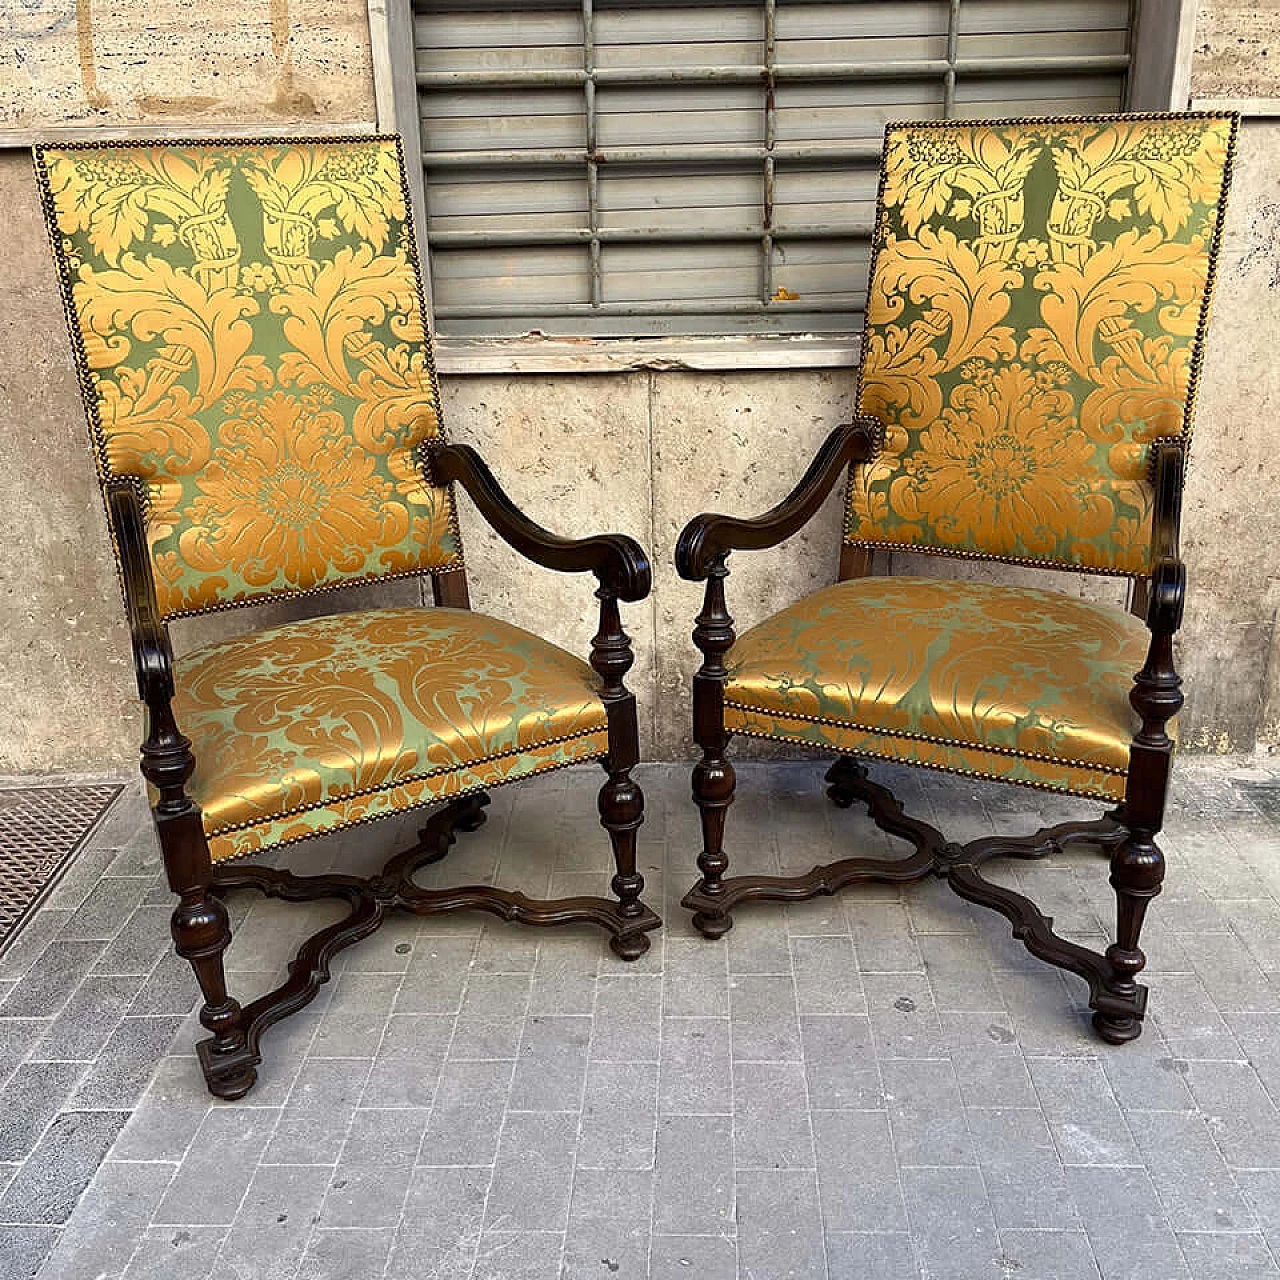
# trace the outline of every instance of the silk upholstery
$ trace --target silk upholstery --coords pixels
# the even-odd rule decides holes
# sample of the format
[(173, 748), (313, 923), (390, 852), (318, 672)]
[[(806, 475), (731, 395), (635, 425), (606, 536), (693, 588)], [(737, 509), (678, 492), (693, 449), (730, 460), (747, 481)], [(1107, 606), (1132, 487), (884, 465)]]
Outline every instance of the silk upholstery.
[(820, 590), (742, 634), (730, 652), (724, 725), (731, 732), (795, 742), (853, 755), (874, 756), (1006, 781), (1114, 799), (1122, 799), (1131, 738), (1139, 723), (1127, 700), (1134, 673), (1143, 665), (1148, 639), (1144, 624), (1126, 613), (1055, 592), (985, 583), (901, 577), (865, 577)]
[(440, 436), (437, 387), (425, 332), (418, 261), (406, 212), (403, 164), (395, 140), (352, 138), (338, 140), (119, 144), (37, 149), (37, 166), (102, 479), (137, 477), (146, 485), (148, 529), (161, 612), (169, 617), (360, 580), (452, 567), (462, 563), (450, 492), (429, 483), (424, 447)]
[(845, 541), (868, 546), (898, 546), (1136, 575), (1147, 572), (1152, 501), (1147, 448), (1155, 438), (1187, 438), (1234, 138), (1234, 117), (1205, 116), (903, 124), (888, 128), (860, 380), (859, 409), (884, 423), (884, 441), (871, 464), (853, 469)]
[(174, 711), (198, 761), (187, 791), (200, 806), (213, 861), (223, 860), (578, 761), (600, 758), (608, 753), (607, 724), (597, 676), (584, 661), (510, 624), (460, 609), (384, 609), (295, 622), (204, 646), (177, 661)]

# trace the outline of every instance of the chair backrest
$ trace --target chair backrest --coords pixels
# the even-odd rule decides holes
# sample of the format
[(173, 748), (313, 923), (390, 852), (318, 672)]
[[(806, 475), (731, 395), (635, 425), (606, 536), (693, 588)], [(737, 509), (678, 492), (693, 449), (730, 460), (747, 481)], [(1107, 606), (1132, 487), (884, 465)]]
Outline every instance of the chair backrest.
[(462, 557), (451, 493), (430, 483), (426, 450), (441, 434), (438, 392), (425, 321), (420, 269), (408, 212), (403, 158), (395, 138), (360, 137), (322, 140), (168, 141), (37, 148), (35, 159), (102, 485), (131, 482), (144, 488), (148, 533), (162, 614), (173, 617), (362, 581), (457, 568)]
[(1125, 575), (1147, 573), (1152, 499), (1149, 453), (1154, 440), (1188, 441), (1237, 125), (1234, 116), (1204, 114), (899, 124), (886, 131), (859, 390), (859, 410), (879, 419), (885, 431), (874, 461), (851, 476), (845, 541), (853, 546), (899, 548)]

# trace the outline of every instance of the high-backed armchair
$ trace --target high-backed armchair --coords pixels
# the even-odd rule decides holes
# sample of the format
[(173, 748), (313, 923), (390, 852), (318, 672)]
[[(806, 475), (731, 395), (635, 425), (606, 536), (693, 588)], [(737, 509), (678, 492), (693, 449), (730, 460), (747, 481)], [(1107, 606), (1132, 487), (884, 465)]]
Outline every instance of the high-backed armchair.
[[(639, 755), (635, 700), (622, 681), (633, 660), (618, 604), (647, 596), (651, 571), (641, 547), (621, 534), (568, 540), (548, 533), (517, 511), (473, 449), (445, 443), (399, 143), (391, 138), (164, 142), (37, 148), (35, 159), (125, 600), (148, 731), (141, 756), (169, 881), (178, 898), (172, 929), (177, 951), (191, 962), (203, 994), (201, 1061), (210, 1091), (232, 1099), (253, 1086), (262, 1031), (315, 996), (335, 952), (372, 932), (393, 907), (425, 914), (473, 907), (539, 926), (586, 920), (604, 926), (621, 958), (641, 956), (659, 919), (643, 905), (635, 852), (644, 799), (630, 775)], [(546, 902), (485, 885), (427, 891), (412, 874), (484, 820), (485, 788), (591, 759), (607, 770), (599, 807), (614, 848), (616, 901), (586, 897)], [(470, 611), (452, 484), (460, 483), (495, 530), (528, 559), (554, 570), (595, 574), (601, 619), (588, 664), (528, 631)], [(349, 902), (349, 915), (305, 943), (282, 986), (243, 1007), (228, 993), (222, 957), (231, 937), (223, 893), (246, 886), (293, 901), (334, 895)], [(175, 661), (167, 635), (169, 620), (408, 575), (430, 577), (436, 607), (368, 609), (295, 621), (204, 646)], [(434, 805), (419, 841), (372, 878), (300, 875), (235, 860), (413, 808)]]
[[(703, 752), (692, 781), (704, 828), (699, 880), (684, 900), (703, 935), (723, 935), (742, 901), (803, 899), (863, 879), (912, 880), (935, 872), (962, 897), (1002, 912), (1034, 955), (1086, 978), (1098, 1034), (1115, 1043), (1139, 1036), (1146, 1002), (1139, 937), (1147, 904), (1160, 891), (1165, 862), (1157, 844), (1174, 746), (1171, 723), (1182, 702), (1172, 643), (1182, 616), (1185, 572), (1177, 550), (1182, 479), (1234, 145), (1235, 118), (1218, 114), (895, 124), (886, 133), (856, 421), (833, 432), (791, 496), (757, 520), (702, 514), (682, 531), (676, 559), (681, 576), (708, 584), (694, 639), (704, 657), (694, 681), (694, 735)], [(903, 861), (850, 858), (797, 877), (729, 877), (722, 836), (736, 781), (725, 748), (735, 733), (836, 753), (828, 793), (837, 806), (865, 800), (877, 825), (916, 846)], [(1114, 806), (1103, 818), (954, 845), (869, 780), (859, 758), (900, 762), (1086, 797)], [(729, 553), (774, 546), (801, 528), (847, 469), (849, 503), (838, 580), (736, 637), (724, 598)], [(981, 864), (997, 855), (1038, 859), (1078, 840), (1108, 849), (1118, 906), (1115, 942), (1101, 955), (1059, 936), (1030, 900), (981, 876)], [(900, 550), (1120, 577), (1132, 581), (1130, 613), (1050, 590), (976, 581), (895, 576), (885, 557)]]

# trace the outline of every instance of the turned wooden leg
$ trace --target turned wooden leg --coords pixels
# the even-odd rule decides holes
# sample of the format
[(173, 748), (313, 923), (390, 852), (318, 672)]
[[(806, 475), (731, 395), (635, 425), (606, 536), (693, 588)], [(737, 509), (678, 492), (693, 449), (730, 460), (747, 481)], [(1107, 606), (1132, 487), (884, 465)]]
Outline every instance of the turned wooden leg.
[[(704, 845), (696, 861), (702, 877), (700, 888), (703, 895), (713, 899), (723, 893), (723, 878), (728, 866), (728, 859), (723, 850), (723, 837), (727, 811), (734, 799), (736, 778), (734, 769), (719, 750), (705, 749), (702, 760), (695, 766), (692, 777), (693, 798), (699, 809)], [(704, 908), (693, 915), (693, 925), (705, 937), (714, 939), (724, 935), (733, 925), (732, 916), (725, 910)]]
[(849, 787), (848, 783), (866, 780), (867, 770), (854, 757), (842, 756), (831, 766), (824, 778), (830, 784), (827, 789), (828, 798), (839, 808), (848, 808), (852, 806), (858, 798), (858, 794)]
[[(1117, 923), (1116, 940), (1105, 952), (1113, 976), (1107, 987), (1110, 993), (1123, 1000), (1132, 1000), (1139, 1009), (1136, 977), (1146, 965), (1146, 957), (1138, 945), (1147, 905), (1161, 890), (1165, 867), (1164, 857), (1150, 832), (1138, 828), (1112, 853), (1110, 881), (1117, 897)], [(1121, 1043), (1137, 1038), (1142, 1032), (1142, 1018), (1134, 1014), (1111, 1013), (1100, 1010), (1093, 1015), (1093, 1024), (1099, 1035), (1110, 1043)]]
[[(643, 821), (644, 798), (640, 786), (630, 775), (629, 768), (609, 772), (609, 778), (600, 791), (598, 805), (602, 824), (609, 833), (613, 849), (616, 871), (610, 885), (619, 902), (619, 911), (624, 918), (639, 920), (647, 914), (639, 899), (644, 887), (643, 877), (637, 870), (637, 831)], [(636, 960), (649, 949), (650, 943), (645, 931), (612, 935), (610, 942), (611, 949), (624, 960)]]

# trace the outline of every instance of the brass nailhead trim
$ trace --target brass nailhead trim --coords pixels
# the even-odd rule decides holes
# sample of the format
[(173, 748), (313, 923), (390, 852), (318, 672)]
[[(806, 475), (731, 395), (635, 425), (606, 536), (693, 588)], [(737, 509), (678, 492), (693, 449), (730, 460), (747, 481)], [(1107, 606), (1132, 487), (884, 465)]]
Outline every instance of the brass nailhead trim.
[(901, 730), (868, 726), (849, 720), (776, 711), (752, 706), (726, 698), (724, 706), (740, 711), (766, 715), (780, 719), (825, 725), (871, 734), (930, 743), (936, 745), (960, 749), (978, 750), (1009, 757), (1098, 771), (1126, 777), (1129, 769), (1008, 748), (965, 742)]
[(578, 731), (541, 742), (530, 748), (515, 748), (491, 754), (456, 766), (408, 776), (389, 783), (337, 795), (262, 818), (220, 826), (207, 834), (211, 839), (230, 832), (245, 830), (295, 817), (305, 813), (326, 808), (333, 804), (372, 796), (404, 786), (460, 772), (470, 768), (523, 754), (527, 751), (562, 745), (569, 742), (608, 732), (607, 724)]
[[(1152, 459), (1158, 444), (1178, 443), (1189, 453), (1201, 369), (1233, 171), (1240, 118), (1238, 112), (1174, 112), (1107, 113), (1087, 116), (1014, 117), (1005, 119), (958, 119), (886, 122), (868, 278), (873, 283), (887, 215), (883, 198), (888, 173), (883, 158), (892, 131), (955, 128), (1145, 121), (1226, 120), (1230, 126), (1213, 239), (1208, 248), (1207, 273), (1193, 346), (1182, 428), (1179, 437), (1158, 437), (1146, 443)], [(849, 514), (852, 508), (855, 468), (873, 462), (884, 441), (883, 423), (875, 451), (865, 462), (850, 464), (846, 488), (844, 545), (998, 562), (1059, 569), (1091, 574), (1142, 579), (1151, 571), (1088, 567), (1061, 560), (1013, 557), (918, 544), (873, 541), (849, 535)], [(865, 360), (859, 363), (854, 407), (861, 412)]]
[[(466, 787), (445, 797), (431, 796), (383, 814), (370, 815), (344, 822), (337, 826), (308, 832), (240, 853), (210, 859), (217, 865), (259, 855), (274, 849), (287, 847), (356, 827), (376, 823), (400, 813), (405, 813), (462, 798), (469, 795), (522, 781), (537, 774), (543, 774), (574, 766), (608, 756), (606, 751), (599, 756), (588, 756), (566, 761), (553, 761), (518, 776)], [(227, 828), (224, 834), (249, 827)], [(207, 835), (206, 840), (219, 838)]]
[[(1053, 793), (1074, 795), (1112, 802), (1117, 798), (1113, 795), (1099, 790), (1089, 790), (1018, 778), (1013, 778), (977, 770), (969, 770), (933, 762), (911, 761), (863, 746), (848, 753), (856, 757), (865, 756), (910, 767), (925, 768), (960, 776), (1024, 787)], [(817, 745), (806, 739), (779, 734), (771, 734), (745, 729), (732, 729), (728, 733), (769, 741), (779, 741), (812, 748)]]

